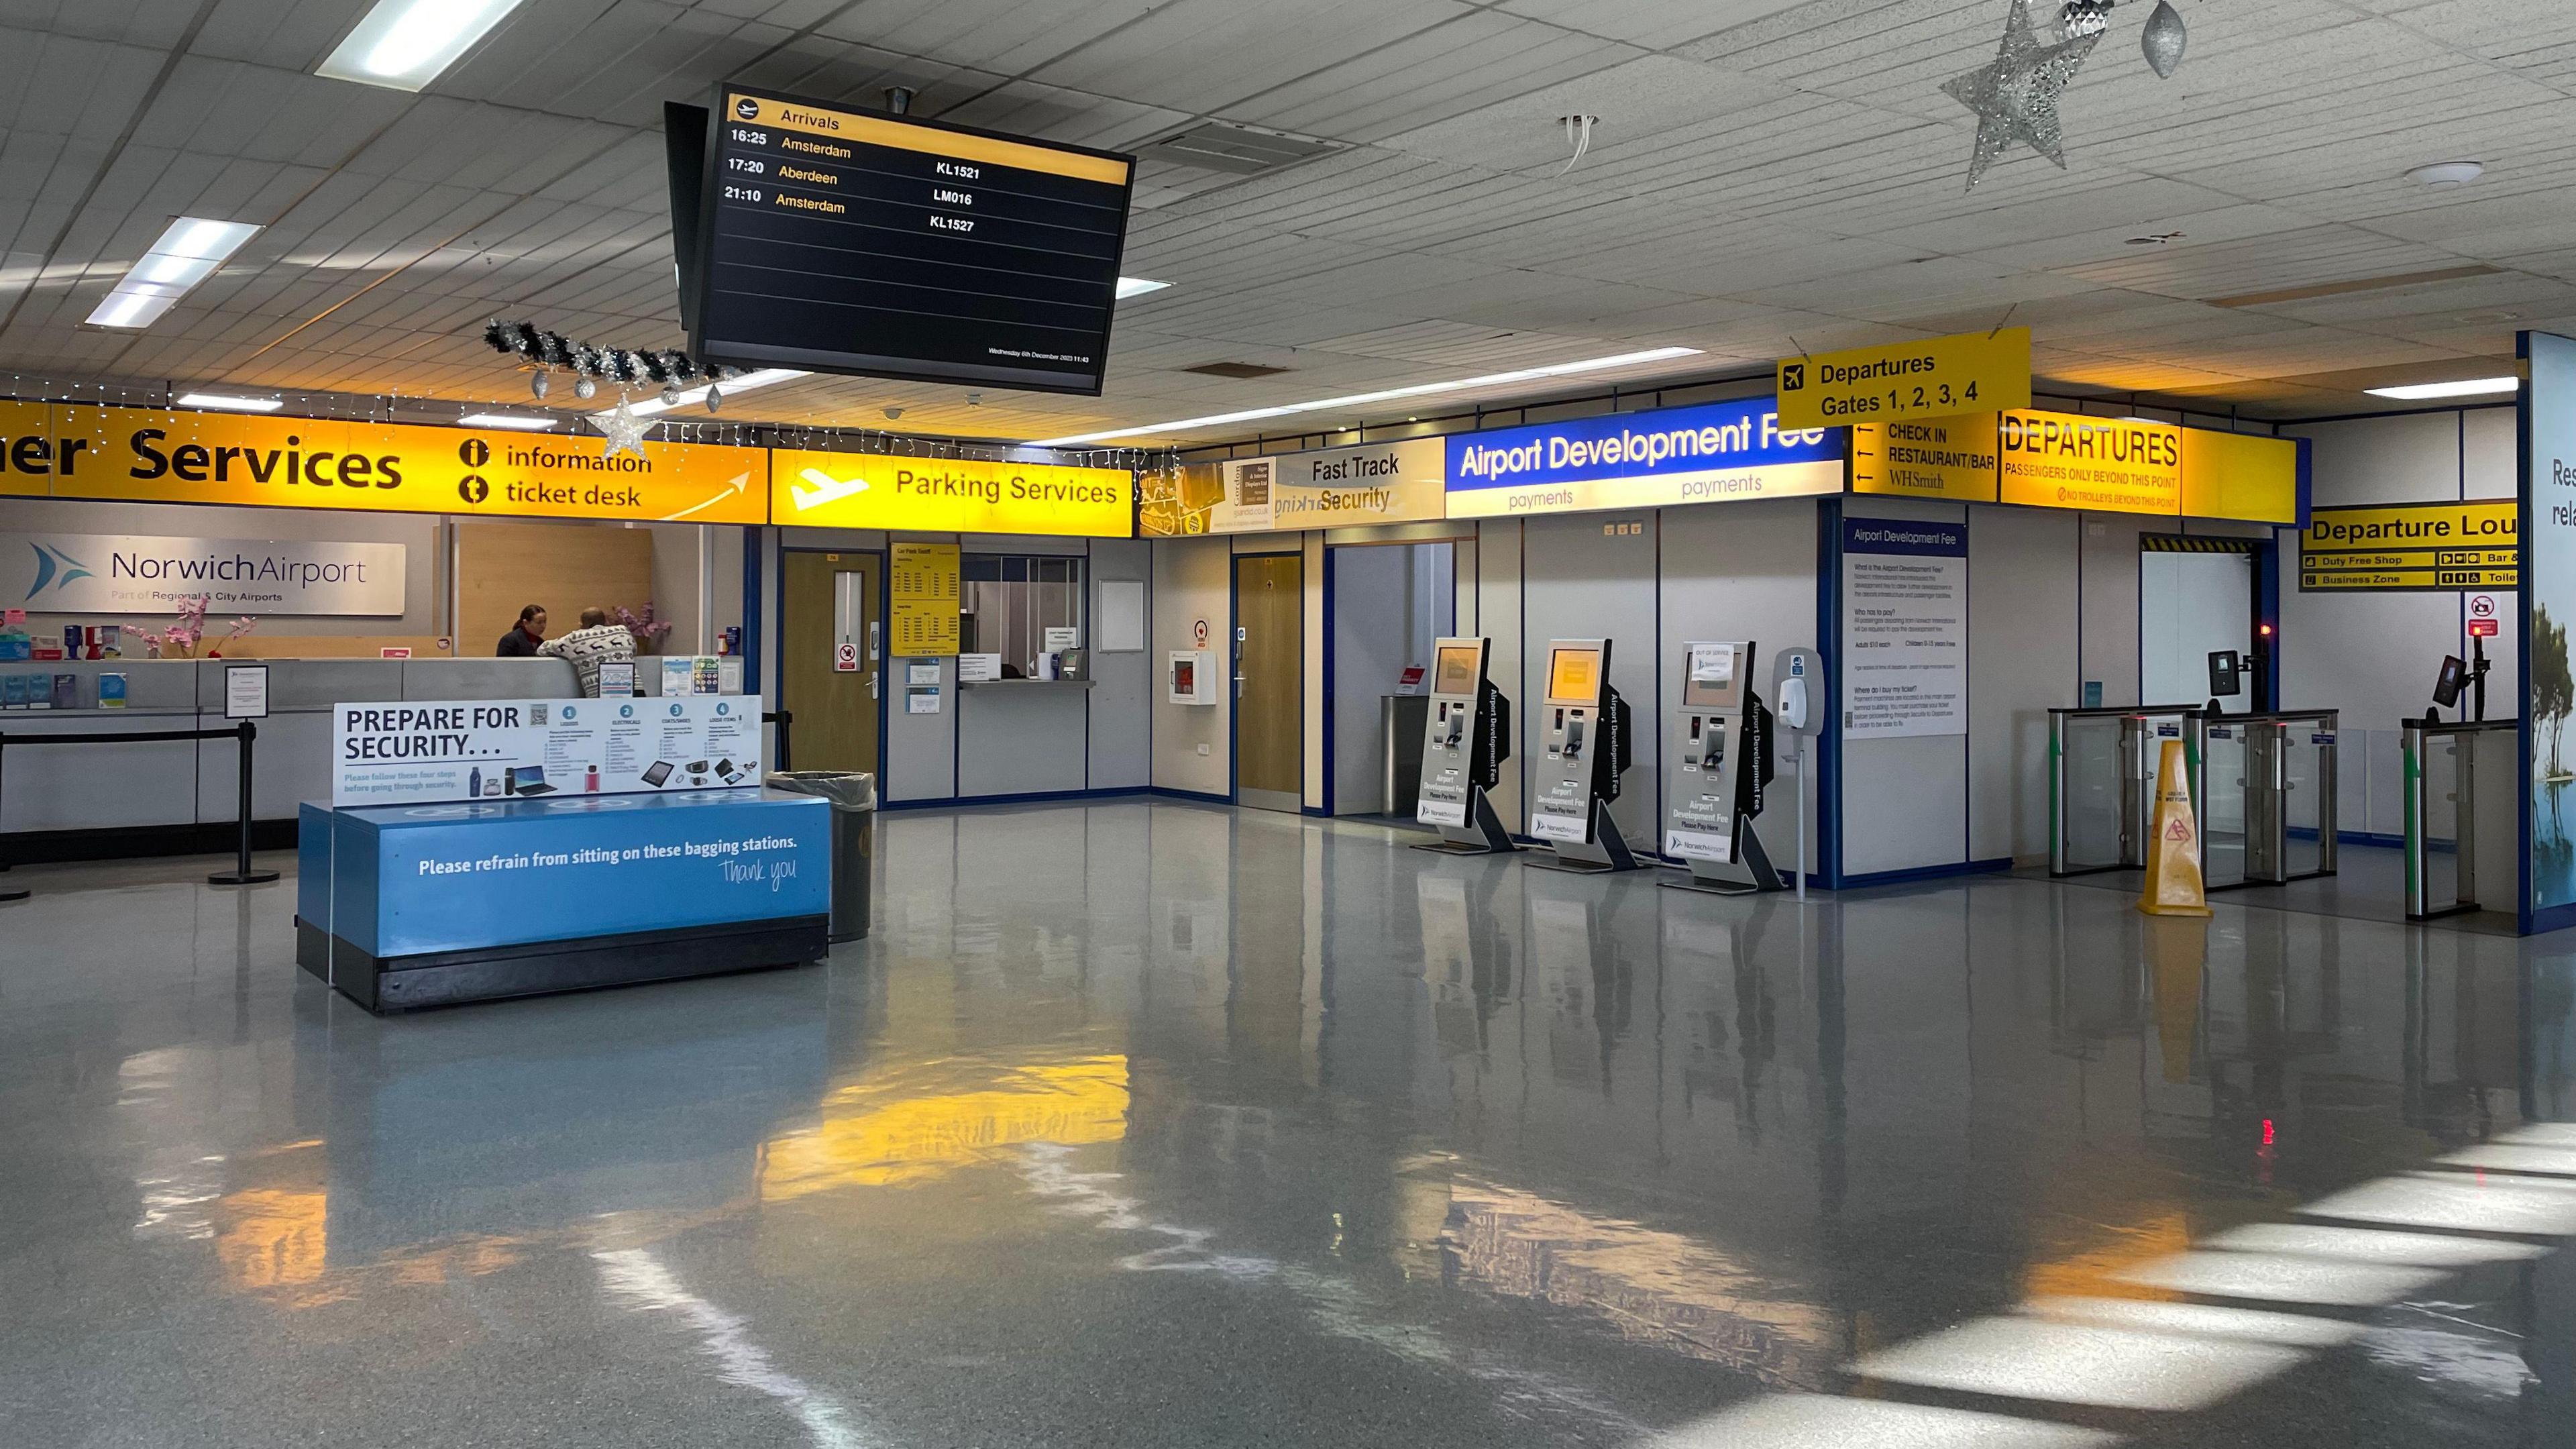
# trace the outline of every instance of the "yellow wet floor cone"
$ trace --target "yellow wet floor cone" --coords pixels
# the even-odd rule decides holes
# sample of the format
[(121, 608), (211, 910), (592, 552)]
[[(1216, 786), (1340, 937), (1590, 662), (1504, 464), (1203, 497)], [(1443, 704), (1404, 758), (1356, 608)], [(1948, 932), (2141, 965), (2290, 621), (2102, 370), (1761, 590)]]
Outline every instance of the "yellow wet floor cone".
[(2212, 914), (2206, 905), (2198, 854), (2199, 838), (2189, 790), (2182, 740), (2170, 739), (2163, 742), (2159, 767), (2154, 835), (2138, 909), (2151, 915), (2204, 917)]

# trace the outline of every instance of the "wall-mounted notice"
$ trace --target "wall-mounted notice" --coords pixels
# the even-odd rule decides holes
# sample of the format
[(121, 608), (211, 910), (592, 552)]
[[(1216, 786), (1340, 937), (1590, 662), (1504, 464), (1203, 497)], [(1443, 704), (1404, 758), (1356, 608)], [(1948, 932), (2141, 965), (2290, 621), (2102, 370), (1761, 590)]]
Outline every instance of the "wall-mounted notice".
[(1966, 733), (1967, 583), (1965, 524), (1848, 517), (1843, 522), (1841, 654), (1845, 694), (1844, 732), (1850, 738), (1888, 738)]
[(212, 612), (308, 616), (395, 616), (404, 613), (406, 547), (400, 544), (260, 541), (235, 539), (67, 533), (0, 533), (0, 597), (37, 611), (172, 614), (186, 601), (205, 596)]
[(893, 647), (895, 654), (932, 657), (956, 655), (960, 648), (960, 549), (954, 544), (895, 543), (890, 549), (890, 588)]
[(344, 703), (334, 707), (332, 803), (336, 806), (727, 788), (760, 784), (764, 777), (759, 695), (583, 700)]

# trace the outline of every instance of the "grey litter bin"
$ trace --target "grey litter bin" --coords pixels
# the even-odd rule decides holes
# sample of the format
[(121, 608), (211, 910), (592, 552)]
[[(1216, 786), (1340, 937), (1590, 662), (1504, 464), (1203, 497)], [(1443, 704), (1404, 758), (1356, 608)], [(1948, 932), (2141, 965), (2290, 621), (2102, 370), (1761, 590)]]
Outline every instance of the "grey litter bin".
[(827, 799), (832, 809), (832, 869), (829, 940), (835, 944), (867, 937), (870, 922), (873, 817), (876, 805), (873, 775), (865, 772), (811, 771), (769, 772), (766, 783), (784, 792)]

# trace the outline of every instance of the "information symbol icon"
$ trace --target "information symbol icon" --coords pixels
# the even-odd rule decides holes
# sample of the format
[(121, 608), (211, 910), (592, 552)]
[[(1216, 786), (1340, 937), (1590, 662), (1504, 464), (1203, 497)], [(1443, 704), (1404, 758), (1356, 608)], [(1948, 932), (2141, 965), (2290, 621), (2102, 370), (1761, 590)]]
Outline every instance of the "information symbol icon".
[(488, 498), (489, 489), (486, 480), (478, 475), (468, 475), (459, 484), (459, 493), (466, 502), (473, 504), (480, 504)]
[(459, 452), (461, 460), (470, 468), (480, 468), (488, 463), (490, 452), (488, 444), (483, 439), (470, 439), (460, 446)]

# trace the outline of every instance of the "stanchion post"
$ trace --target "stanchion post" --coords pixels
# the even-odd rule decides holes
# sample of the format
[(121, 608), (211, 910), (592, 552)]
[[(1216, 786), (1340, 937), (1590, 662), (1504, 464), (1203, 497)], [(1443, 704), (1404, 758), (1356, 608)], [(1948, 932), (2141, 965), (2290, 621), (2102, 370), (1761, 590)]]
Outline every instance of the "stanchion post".
[[(33, 893), (26, 889), (0, 889), (0, 903), (11, 902), (28, 899)], [(12, 869), (12, 862), (0, 857), (0, 873), (4, 873)], [(0, 736), (0, 760), (5, 760), (5, 736)], [(5, 768), (0, 766), (0, 780), (5, 780)]]
[(247, 885), (277, 881), (281, 877), (277, 871), (253, 871), (251, 859), (251, 837), (254, 808), (253, 795), (254, 769), (253, 751), (256, 729), (253, 721), (243, 719), (237, 727), (238, 749), (238, 833), (236, 870), (209, 875), (209, 883), (219, 885)]

